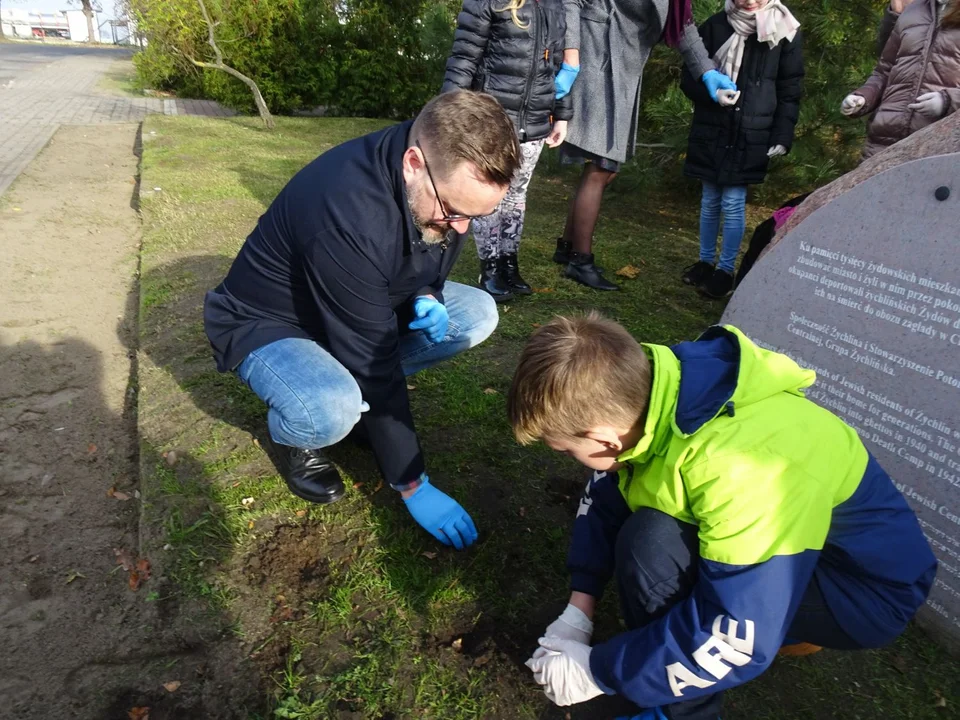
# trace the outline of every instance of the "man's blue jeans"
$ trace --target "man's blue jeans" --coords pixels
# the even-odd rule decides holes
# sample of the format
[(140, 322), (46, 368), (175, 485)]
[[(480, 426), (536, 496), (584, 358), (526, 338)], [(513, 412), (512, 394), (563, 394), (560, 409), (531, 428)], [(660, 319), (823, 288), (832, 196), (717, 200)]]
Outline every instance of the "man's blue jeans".
[(745, 208), (747, 196), (747, 186), (721, 186), (703, 180), (700, 226), (700, 260), (712, 264), (716, 255), (717, 236), (720, 230), (721, 212), (723, 217), (723, 237), (718, 268), (733, 275), (736, 259), (745, 231)]
[[(333, 445), (346, 437), (368, 407), (354, 378), (325, 348), (313, 341), (299, 338), (290, 338), (273, 342), (250, 353), (237, 369), (238, 376), (268, 405), (268, 426), (272, 439), (279, 444), (306, 449), (317, 449)], [(443, 293), (449, 317), (449, 326), (444, 341), (432, 343), (422, 331), (408, 331), (400, 336), (400, 350), (403, 372), (408, 376), (437, 364), (483, 342), (496, 328), (498, 316), (494, 299), (482, 290), (447, 281)]]

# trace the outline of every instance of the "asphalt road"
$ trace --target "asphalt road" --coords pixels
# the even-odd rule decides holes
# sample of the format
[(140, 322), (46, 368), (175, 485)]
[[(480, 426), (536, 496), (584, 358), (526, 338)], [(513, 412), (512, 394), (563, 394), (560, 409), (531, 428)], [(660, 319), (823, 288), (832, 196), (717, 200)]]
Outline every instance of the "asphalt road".
[(0, 42), (0, 89), (11, 87), (23, 76), (38, 66), (77, 56), (89, 57), (94, 56), (116, 59), (122, 59), (125, 54), (132, 54), (129, 50), (111, 47), (91, 48), (81, 45), (70, 45), (58, 43), (26, 42)]

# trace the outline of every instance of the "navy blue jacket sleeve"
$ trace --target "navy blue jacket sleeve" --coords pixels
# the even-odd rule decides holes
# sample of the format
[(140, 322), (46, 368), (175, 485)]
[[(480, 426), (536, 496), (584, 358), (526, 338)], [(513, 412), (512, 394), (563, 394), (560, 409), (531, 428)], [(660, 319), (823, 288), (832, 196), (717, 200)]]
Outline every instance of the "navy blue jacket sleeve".
[(817, 563), (820, 551), (808, 550), (795, 555), (776, 556), (757, 565), (737, 566), (706, 560), (700, 560), (698, 581), (691, 596), (673, 607), (663, 618), (642, 628), (629, 631), (595, 647), (591, 653), (591, 671), (602, 688), (622, 695), (644, 708), (694, 699), (739, 685), (760, 675), (772, 662), (784, 639)]
[(630, 511), (619, 489), (617, 472), (605, 473), (596, 472), (584, 490), (574, 524), (573, 535), (567, 565), (571, 575), (571, 590), (600, 598), (614, 570), (616, 541), (620, 529), (630, 515)]
[(388, 276), (382, 269), (387, 263), (378, 253), (375, 243), (342, 230), (319, 233), (304, 251), (306, 277), (326, 334), (326, 345), (334, 357), (348, 370), (358, 383), (363, 399), (371, 408), (362, 415), (373, 450), (385, 479), (393, 487), (401, 489), (419, 477), (425, 468), (409, 405), (406, 384), (400, 360), (398, 322), (390, 301)]

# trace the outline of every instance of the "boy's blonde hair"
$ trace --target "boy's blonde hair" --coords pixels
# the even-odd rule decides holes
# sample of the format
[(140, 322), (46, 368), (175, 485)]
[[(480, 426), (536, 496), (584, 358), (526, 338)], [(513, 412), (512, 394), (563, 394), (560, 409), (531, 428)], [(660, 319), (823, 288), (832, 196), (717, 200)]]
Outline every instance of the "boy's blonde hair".
[(518, 442), (527, 444), (543, 438), (561, 439), (578, 437), (588, 430), (601, 425), (630, 428), (645, 417), (649, 401), (651, 381), (651, 369), (648, 357), (637, 341), (618, 323), (592, 312), (584, 316), (557, 317), (535, 332), (521, 354), (507, 401), (508, 415)]
[(510, 0), (504, 7), (495, 10), (498, 12), (503, 12), (507, 11), (511, 12), (513, 21), (520, 29), (527, 29), (530, 23), (524, 24), (519, 20), (518, 12), (525, 4), (526, 0)]

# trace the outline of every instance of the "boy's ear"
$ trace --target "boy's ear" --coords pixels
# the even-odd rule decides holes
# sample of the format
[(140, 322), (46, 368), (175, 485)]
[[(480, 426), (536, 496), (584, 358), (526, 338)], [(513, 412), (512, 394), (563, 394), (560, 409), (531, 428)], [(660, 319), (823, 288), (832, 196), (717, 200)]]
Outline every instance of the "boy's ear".
[(597, 426), (585, 432), (584, 436), (590, 439), (605, 445), (609, 448), (618, 452), (623, 451), (623, 444), (620, 439), (620, 434), (616, 429), (611, 426)]

